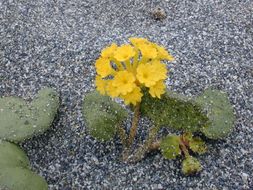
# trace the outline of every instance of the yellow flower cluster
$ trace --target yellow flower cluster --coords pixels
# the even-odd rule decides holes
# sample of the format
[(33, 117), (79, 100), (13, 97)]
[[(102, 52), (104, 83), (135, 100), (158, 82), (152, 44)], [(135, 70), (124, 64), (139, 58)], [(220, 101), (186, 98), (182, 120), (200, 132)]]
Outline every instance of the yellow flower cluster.
[(148, 88), (151, 96), (161, 98), (161, 95), (165, 93), (165, 86), (164, 82), (167, 77), (167, 70), (166, 65), (162, 63), (162, 60), (174, 61), (174, 59), (165, 48), (149, 41), (143, 38), (129, 38), (132, 45), (128, 44), (118, 46), (114, 43), (102, 50), (101, 55), (96, 61), (95, 65), (97, 74), (95, 82), (97, 90), (104, 95), (106, 94), (112, 97), (119, 97), (123, 99), (126, 104), (131, 104), (135, 105), (140, 102), (143, 95), (142, 90), (144, 88)]

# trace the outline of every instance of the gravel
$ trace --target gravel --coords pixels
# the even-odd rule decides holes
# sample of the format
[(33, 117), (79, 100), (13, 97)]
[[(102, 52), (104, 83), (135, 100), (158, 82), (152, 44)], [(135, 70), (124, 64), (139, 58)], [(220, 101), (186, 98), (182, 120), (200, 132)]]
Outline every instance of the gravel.
[[(48, 86), (54, 88), (60, 93), (62, 102), (59, 115), (59, 119), (48, 132), (25, 142), (22, 146), (28, 155), (34, 171), (45, 177), (51, 189), (67, 190), (74, 189), (181, 189), (197, 190), (202, 189), (253, 189), (253, 90), (253, 0), (233, 0), (229, 1), (207, 0), (162, 0), (158, 1), (136, 0), (53, 0), (0, 0), (0, 96), (18, 96), (30, 100), (41, 87)], [(175, 63), (168, 63), (171, 72), (166, 84), (168, 88), (180, 93), (190, 96), (198, 95), (206, 88), (211, 86), (227, 92), (236, 114), (237, 119), (235, 130), (225, 141), (209, 142), (209, 152), (199, 158), (203, 166), (203, 171), (197, 176), (188, 177), (182, 176), (180, 169), (181, 160), (166, 160), (159, 154), (151, 154), (142, 161), (134, 165), (122, 163), (119, 159), (121, 148), (118, 140), (108, 143), (101, 143), (86, 134), (85, 127), (81, 112), (82, 101), (85, 94), (94, 88), (94, 79), (95, 73), (94, 62), (102, 48), (113, 42), (120, 44), (126, 42), (130, 36), (145, 37), (166, 47), (176, 58)], [(158, 7), (165, 11), (166, 18), (155, 20), (151, 11)]]

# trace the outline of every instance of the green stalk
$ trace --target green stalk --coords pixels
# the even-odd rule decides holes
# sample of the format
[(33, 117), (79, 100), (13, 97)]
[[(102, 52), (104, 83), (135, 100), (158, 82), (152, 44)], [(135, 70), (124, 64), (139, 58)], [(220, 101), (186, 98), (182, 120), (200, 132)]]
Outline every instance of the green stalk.
[(123, 161), (127, 161), (129, 160), (129, 156), (131, 152), (131, 148), (133, 144), (137, 131), (139, 118), (140, 112), (140, 103), (139, 103), (135, 106), (134, 110), (134, 114), (132, 122), (132, 124), (129, 135), (129, 138), (127, 139), (126, 146), (123, 151), (122, 154), (122, 159)]
[(160, 140), (158, 140), (154, 142), (149, 146), (148, 152), (155, 151), (160, 149), (160, 142), (161, 144)]
[(139, 60), (139, 64), (143, 64), (147, 62), (148, 62), (149, 59), (145, 57), (142, 57), (140, 61)]
[(121, 142), (123, 146), (123, 149), (125, 149), (127, 145), (127, 137), (125, 129), (120, 125), (118, 125), (117, 128), (118, 134), (120, 138)]
[(118, 70), (120, 71), (124, 70), (124, 68), (122, 64), (118, 61), (115, 59), (113, 59), (113, 61), (116, 65)]
[[(138, 65), (139, 53), (136, 53), (133, 60), (133, 70), (137, 70), (136, 69)], [(135, 51), (138, 52), (138, 48), (135, 48)]]
[(189, 153), (189, 152), (186, 146), (188, 144), (185, 140), (183, 134), (180, 138), (180, 145), (179, 143), (180, 147), (180, 148), (184, 155), (186, 157), (190, 156)]
[(135, 136), (136, 136), (138, 125), (139, 118), (140, 114), (140, 103), (137, 103), (137, 104), (134, 109), (134, 114), (132, 122), (132, 125), (130, 131), (128, 142), (128, 147), (131, 147), (134, 141)]
[(132, 66), (130, 60), (127, 60), (125, 61), (126, 69), (127, 70), (131, 72), (133, 71)]

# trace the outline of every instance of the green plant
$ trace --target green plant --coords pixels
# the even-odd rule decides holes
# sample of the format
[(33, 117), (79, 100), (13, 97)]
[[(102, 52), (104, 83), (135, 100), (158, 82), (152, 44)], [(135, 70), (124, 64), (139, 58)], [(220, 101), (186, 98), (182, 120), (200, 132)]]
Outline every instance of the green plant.
[(19, 98), (13, 97), (6, 97), (0, 98), (0, 121), (1, 119), (0, 128), (0, 189), (5, 189), (18, 190), (22, 189), (31, 190), (47, 190), (48, 186), (46, 182), (43, 178), (31, 171), (29, 161), (25, 153), (16, 145), (11, 142), (22, 142), (28, 138), (42, 133), (50, 127), (57, 113), (59, 106), (59, 96), (55, 91), (49, 88), (44, 89), (39, 91), (37, 96), (30, 104)]
[(99, 93), (97, 92), (93, 92), (89, 94), (88, 94), (85, 98), (83, 106), (83, 114), (85, 117), (87, 124), (87, 129), (90, 134), (97, 139), (102, 141), (106, 141), (110, 140), (115, 136), (117, 129), (117, 125), (120, 125), (121, 122), (126, 119), (127, 115), (126, 111), (119, 106), (119, 105), (114, 102), (108, 97), (99, 95)]
[(30, 170), (29, 162), (27, 157), (25, 153), (16, 145), (5, 141), (1, 141), (0, 144), (0, 188), (5, 188), (13, 190), (18, 190), (23, 189), (32, 190), (36, 189), (37, 190), (47, 190), (48, 188), (46, 181), (41, 177)]
[[(180, 156), (184, 158), (182, 164), (182, 171), (186, 176), (201, 171), (201, 163), (193, 156), (205, 153), (207, 149), (205, 142), (197, 134), (202, 133), (207, 137), (213, 139), (218, 139), (226, 137), (233, 128), (234, 119), (233, 110), (226, 94), (220, 91), (208, 89), (200, 96), (193, 98), (189, 98), (171, 91), (166, 91), (164, 82), (167, 69), (161, 60), (166, 59), (171, 61), (175, 59), (163, 48), (143, 38), (131, 38), (130, 40), (133, 45), (123, 45), (119, 47), (115, 44), (113, 44), (102, 51), (101, 56), (96, 62), (96, 68), (97, 72), (96, 83), (97, 90), (101, 93), (92, 92), (86, 95), (83, 106), (83, 112), (87, 125), (88, 132), (93, 136), (99, 140), (111, 140), (117, 133), (120, 138), (123, 146), (122, 157), (123, 161), (128, 162), (137, 162), (144, 158), (147, 153), (154, 150), (161, 150), (163, 156), (167, 159), (174, 159)], [(143, 144), (139, 145), (137, 149), (132, 149), (138, 126), (138, 121), (140, 116), (147, 116), (152, 120), (154, 125), (150, 127), (148, 136)], [(118, 97), (124, 100), (125, 104), (130, 104), (133, 111), (132, 125), (128, 134), (126, 130), (122, 125), (122, 121), (127, 117), (126, 111), (111, 100), (108, 96), (112, 98)], [(180, 135), (171, 134), (161, 139), (157, 138), (159, 130), (163, 127), (167, 127), (181, 132)]]
[(5, 141), (1, 141), (0, 144), (0, 169), (2, 170), (3, 168), (10, 167), (19, 167), (28, 168), (29, 166), (29, 161), (25, 153), (16, 145), (12, 143)]
[(169, 127), (178, 130), (182, 130), (192, 132), (196, 132), (200, 130), (200, 128), (207, 128), (209, 125), (209, 121), (207, 117), (203, 112), (202, 108), (192, 100), (182, 95), (179, 95), (171, 91), (167, 91), (162, 97), (161, 99), (153, 99), (150, 95), (146, 94), (142, 100), (141, 105), (141, 113), (154, 121), (156, 125), (161, 126)]
[(49, 88), (44, 89), (39, 91), (37, 96), (32, 102), (28, 103), (20, 98), (12, 97), (4, 97), (0, 98), (0, 139), (1, 139), (13, 142), (20, 142), (35, 135), (40, 134), (47, 130), (51, 125), (54, 119), (58, 109), (59, 105), (59, 97), (55, 91)]
[(226, 93), (211, 89), (208, 89), (204, 91), (204, 93), (200, 96), (196, 97), (196, 102), (200, 104), (210, 121), (210, 125), (208, 128), (204, 128), (201, 130), (208, 138), (215, 139), (220, 139), (224, 138), (232, 131), (234, 122), (235, 122), (235, 117), (233, 111), (233, 109), (229, 102), (229, 100)]
[(201, 165), (199, 161), (197, 159), (190, 155), (191, 150), (194, 153), (198, 154), (202, 154), (206, 152), (207, 148), (204, 141), (201, 138), (193, 136), (193, 134), (191, 133), (184, 133), (181, 135), (169, 135), (162, 139), (161, 138), (160, 144), (160, 148), (163, 155), (166, 159), (174, 159), (179, 156), (183, 156), (184, 158), (182, 165), (182, 172), (186, 175), (190, 175), (197, 172), (201, 171)]

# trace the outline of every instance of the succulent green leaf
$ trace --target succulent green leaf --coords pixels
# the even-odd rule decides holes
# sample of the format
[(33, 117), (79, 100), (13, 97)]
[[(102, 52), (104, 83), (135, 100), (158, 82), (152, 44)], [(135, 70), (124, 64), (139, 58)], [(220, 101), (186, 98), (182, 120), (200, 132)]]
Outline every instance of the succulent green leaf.
[(192, 140), (193, 136), (193, 134), (189, 132), (185, 132), (187, 133), (183, 133), (183, 135), (182, 135), (184, 140), (188, 142)]
[(202, 131), (208, 138), (215, 139), (221, 139), (227, 136), (232, 130), (234, 126), (235, 117), (233, 112), (233, 108), (229, 101), (227, 94), (218, 90), (206, 89), (202, 95), (196, 98), (196, 102), (200, 104), (203, 108), (203, 109), (207, 114), (207, 116), (212, 124), (207, 127), (202, 129)]
[(176, 135), (170, 135), (166, 136), (166, 137), (162, 139), (160, 146), (161, 151), (163, 156), (167, 159), (173, 159), (180, 155), (181, 155), (180, 144), (180, 137)]
[(14, 167), (18, 167), (29, 168), (29, 161), (25, 153), (16, 145), (15, 144), (0, 140), (0, 170), (4, 169), (2, 168)]
[(189, 142), (189, 146), (192, 151), (196, 153), (201, 154), (205, 153), (207, 149), (207, 145), (206, 147), (205, 143), (201, 138), (197, 137), (193, 137)]
[(194, 174), (201, 171), (202, 169), (202, 167), (199, 161), (195, 158), (191, 156), (188, 156), (184, 159), (186, 160), (183, 160), (182, 166), (182, 170), (183, 174), (188, 175)]
[(208, 119), (206, 115), (202, 111), (201, 107), (193, 101), (186, 97), (181, 95), (179, 95), (173, 92), (168, 91), (166, 94), (161, 97), (161, 99), (156, 98), (152, 98), (148, 93), (145, 93), (141, 103), (141, 113), (147, 116), (154, 121), (157, 125), (169, 127), (179, 130), (194, 132), (201, 130), (199, 129), (208, 125)]
[(59, 96), (54, 90), (49, 88), (46, 88), (39, 91), (37, 97), (30, 103), (25, 102), (23, 99), (15, 97), (4, 97), (0, 98), (0, 139), (1, 139), (13, 142), (20, 142), (35, 135), (42, 133), (50, 127), (57, 113), (59, 106)]
[(27, 169), (19, 167), (15, 167), (13, 168), (4, 168), (0, 170), (0, 189), (20, 190), (48, 190), (48, 186), (46, 182), (43, 178)]
[(83, 108), (83, 115), (86, 121), (87, 127), (89, 134), (98, 140), (103, 141), (108, 141), (112, 139), (115, 135), (117, 130), (117, 125), (121, 123), (122, 121), (126, 119), (127, 115), (127, 112), (121, 106), (114, 102), (107, 96), (103, 96), (98, 93), (99, 92), (94, 91), (86, 95), (84, 99)]

